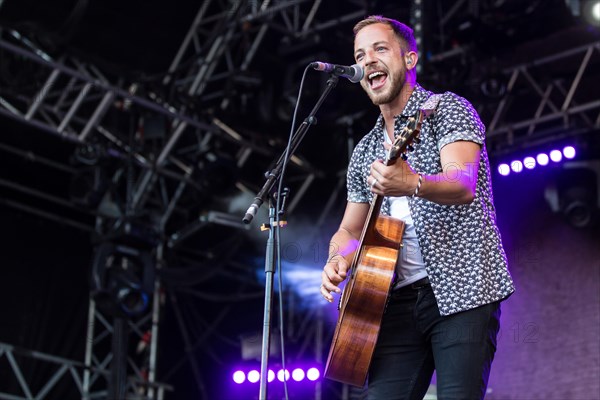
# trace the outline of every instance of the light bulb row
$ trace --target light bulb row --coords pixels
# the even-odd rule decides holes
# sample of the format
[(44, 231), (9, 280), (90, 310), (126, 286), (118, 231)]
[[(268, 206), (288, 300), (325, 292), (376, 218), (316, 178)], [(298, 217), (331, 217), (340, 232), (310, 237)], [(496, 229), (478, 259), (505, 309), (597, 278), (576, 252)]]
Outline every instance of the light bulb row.
[[(294, 381), (299, 382), (304, 380), (315, 381), (319, 379), (321, 375), (319, 368), (312, 367), (307, 369), (299, 368), (292, 369), (291, 377)], [(248, 371), (238, 370), (233, 373), (232, 378), (235, 383), (240, 384), (245, 382), (252, 383), (257, 383), (260, 379), (260, 372), (254, 368)], [(288, 369), (279, 369), (276, 374), (274, 370), (268, 369), (267, 380), (269, 382), (275, 381), (275, 376), (281, 382), (290, 380), (290, 373)]]
[(498, 171), (500, 175), (507, 176), (513, 173), (521, 173), (524, 169), (531, 170), (539, 166), (543, 167), (548, 165), (551, 163), (549, 162), (558, 163), (565, 160), (572, 159), (576, 156), (576, 149), (572, 146), (565, 146), (561, 152), (561, 150), (555, 149), (547, 153), (539, 153), (536, 157), (528, 156), (518, 160), (514, 160), (509, 163), (502, 163), (498, 165)]

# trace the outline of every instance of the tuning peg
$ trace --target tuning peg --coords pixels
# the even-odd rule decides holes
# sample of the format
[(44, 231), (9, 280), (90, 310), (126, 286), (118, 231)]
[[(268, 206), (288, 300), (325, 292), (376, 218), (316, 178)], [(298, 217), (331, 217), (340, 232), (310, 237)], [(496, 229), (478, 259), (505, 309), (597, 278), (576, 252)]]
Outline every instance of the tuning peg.
[(408, 156), (404, 153), (403, 152), (400, 156), (400, 157), (403, 161), (407, 161)]
[(414, 147), (412, 145), (408, 145), (407, 148), (408, 151), (410, 152), (414, 151)]
[(415, 137), (413, 140), (414, 143), (419, 144), (421, 141), (420, 137)]

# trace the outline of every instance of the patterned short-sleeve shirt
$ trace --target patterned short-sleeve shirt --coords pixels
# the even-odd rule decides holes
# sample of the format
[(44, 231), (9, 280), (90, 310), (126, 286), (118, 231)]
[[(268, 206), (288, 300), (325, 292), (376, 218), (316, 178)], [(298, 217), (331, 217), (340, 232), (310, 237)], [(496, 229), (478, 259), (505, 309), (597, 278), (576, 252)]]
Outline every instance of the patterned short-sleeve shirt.
[[(407, 162), (416, 172), (427, 175), (440, 174), (442, 170), (440, 151), (447, 144), (458, 141), (470, 141), (481, 145), (481, 153), (477, 176), (476, 194), (472, 203), (457, 205), (441, 205), (419, 197), (409, 199), (409, 205), (426, 268), (441, 315), (448, 315), (473, 308), (508, 297), (514, 290), (499, 232), (496, 223), (496, 213), (493, 201), (489, 163), (485, 143), (485, 128), (475, 110), (467, 100), (451, 92), (442, 94), (435, 114), (424, 121), (420, 135), (421, 142), (414, 146), (414, 151), (409, 153)], [(383, 144), (385, 132), (383, 117), (380, 115), (373, 129), (363, 137), (354, 150), (347, 172), (348, 202), (369, 203), (373, 197), (367, 180), (371, 165), (375, 160), (386, 158)], [(396, 116), (394, 131), (397, 135), (406, 125), (409, 117), (414, 116), (418, 109), (432, 94), (417, 84), (401, 115)], [(455, 179), (460, 170), (449, 167), (445, 179)], [(391, 212), (388, 199), (384, 198), (381, 212), (387, 216)]]

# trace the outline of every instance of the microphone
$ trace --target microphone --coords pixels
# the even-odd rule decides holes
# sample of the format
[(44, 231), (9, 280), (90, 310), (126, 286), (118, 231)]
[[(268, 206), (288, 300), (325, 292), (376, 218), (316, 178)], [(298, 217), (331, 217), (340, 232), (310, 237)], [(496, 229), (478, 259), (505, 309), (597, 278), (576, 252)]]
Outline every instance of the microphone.
[(345, 66), (321, 62), (317, 61), (310, 64), (313, 69), (326, 72), (349, 79), (352, 83), (356, 83), (363, 79), (364, 75), (364, 71), (362, 67), (357, 64), (350, 66)]

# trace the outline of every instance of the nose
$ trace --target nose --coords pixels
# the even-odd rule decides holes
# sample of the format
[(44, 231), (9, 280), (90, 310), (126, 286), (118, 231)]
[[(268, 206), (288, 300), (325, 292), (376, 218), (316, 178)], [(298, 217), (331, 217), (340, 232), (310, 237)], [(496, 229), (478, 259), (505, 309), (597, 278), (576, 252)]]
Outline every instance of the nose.
[(365, 52), (364, 59), (364, 65), (367, 66), (368, 66), (377, 62), (377, 60), (373, 51), (369, 50)]

